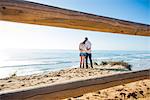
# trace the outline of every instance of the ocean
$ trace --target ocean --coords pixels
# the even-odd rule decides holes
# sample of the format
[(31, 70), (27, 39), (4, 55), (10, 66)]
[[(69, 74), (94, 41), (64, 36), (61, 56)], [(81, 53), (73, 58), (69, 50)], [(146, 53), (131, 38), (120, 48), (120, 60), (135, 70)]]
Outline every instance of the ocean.
[[(39, 73), (43, 73), (51, 71), (61, 70), (61, 69), (77, 67), (79, 66), (79, 51), (75, 50), (38, 50), (16, 49), (9, 49), (5, 50), (0, 50), (0, 78), (3, 78), (8, 77), (14, 73), (15, 73), (19, 76), (29, 75)], [(150, 51), (125, 51), (105, 50), (93, 50), (92, 53), (92, 59), (96, 61), (105, 61), (109, 60), (116, 61), (123, 61), (127, 62), (133, 66), (132, 69), (133, 70), (139, 70), (146, 69), (150, 68)]]

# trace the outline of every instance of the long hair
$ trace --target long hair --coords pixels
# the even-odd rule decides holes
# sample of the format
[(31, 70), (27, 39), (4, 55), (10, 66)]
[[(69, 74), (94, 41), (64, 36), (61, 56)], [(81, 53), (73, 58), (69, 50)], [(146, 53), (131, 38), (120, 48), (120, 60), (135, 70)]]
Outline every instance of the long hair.
[(84, 44), (86, 44), (84, 43), (88, 40), (85, 40), (81, 43)]
[(86, 36), (85, 39), (82, 43), (85, 44), (85, 43), (88, 39)]

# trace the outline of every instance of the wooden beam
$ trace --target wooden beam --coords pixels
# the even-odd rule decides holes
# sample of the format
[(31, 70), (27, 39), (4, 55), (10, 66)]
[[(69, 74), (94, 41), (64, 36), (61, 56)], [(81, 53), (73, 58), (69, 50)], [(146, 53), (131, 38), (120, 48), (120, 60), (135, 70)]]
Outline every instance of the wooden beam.
[(64, 99), (64, 98), (77, 96), (90, 92), (94, 92), (98, 90), (105, 89), (111, 87), (128, 83), (145, 79), (150, 79), (150, 69), (146, 69), (148, 70), (135, 71), (123, 73), (106, 76), (100, 77), (98, 77), (87, 79), (73, 81), (63, 82), (64, 83), (53, 84), (45, 86), (34, 87), (22, 89), (15, 90), (3, 92), (0, 92), (0, 100), (55, 100)]
[(96, 15), (92, 14), (85, 13), (77, 11), (69, 10), (51, 6), (41, 4), (37, 3), (30, 2), (21, 0), (0, 0), (0, 20), (10, 21), (17, 22), (25, 23), (42, 25), (51, 26), (61, 27), (68, 28), (78, 29), (95, 31), (104, 32), (119, 33), (124, 34), (135, 35), (146, 36), (150, 36), (150, 25), (143, 24), (127, 21), (101, 16)]

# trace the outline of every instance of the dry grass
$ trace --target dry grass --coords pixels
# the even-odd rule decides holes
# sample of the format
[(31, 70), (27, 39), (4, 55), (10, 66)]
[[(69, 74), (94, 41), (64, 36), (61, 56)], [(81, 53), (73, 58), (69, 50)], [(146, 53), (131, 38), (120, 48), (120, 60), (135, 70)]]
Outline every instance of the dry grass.
[[(131, 70), (132, 65), (128, 64), (127, 62), (121, 61), (103, 61), (99, 64), (102, 66), (109, 65), (113, 66), (118, 65), (120, 65), (131, 71), (132, 69)], [(94, 65), (98, 65), (98, 63), (94, 62)]]

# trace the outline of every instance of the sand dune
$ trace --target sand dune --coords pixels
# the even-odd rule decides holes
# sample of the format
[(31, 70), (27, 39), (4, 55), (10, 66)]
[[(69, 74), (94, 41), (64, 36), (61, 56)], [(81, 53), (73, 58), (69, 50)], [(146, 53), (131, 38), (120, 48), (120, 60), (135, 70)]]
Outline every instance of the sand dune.
[[(62, 82), (70, 80), (75, 80), (89, 78), (100, 76), (104, 76), (109, 75), (120, 73), (128, 70), (124, 69), (122, 68), (124, 67), (117, 66), (114, 68), (107, 68), (109, 67), (103, 68), (105, 67), (98, 68), (98, 65), (97, 68), (90, 69), (92, 68), (86, 69), (76, 68), (66, 69), (58, 71), (40, 74), (37, 74), (25, 76), (15, 76), (3, 79), (0, 79), (0, 92), (14, 89), (22, 88), (45, 85), (48, 84), (53, 84)], [(150, 97), (150, 80), (140, 80), (142, 81), (135, 82), (128, 84), (110, 88), (108, 89), (98, 91), (91, 93), (85, 94), (81, 96), (78, 97), (68, 98), (65, 100), (94, 100), (118, 99), (135, 99), (144, 98), (146, 99)]]

